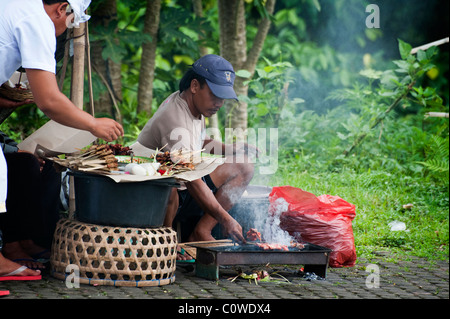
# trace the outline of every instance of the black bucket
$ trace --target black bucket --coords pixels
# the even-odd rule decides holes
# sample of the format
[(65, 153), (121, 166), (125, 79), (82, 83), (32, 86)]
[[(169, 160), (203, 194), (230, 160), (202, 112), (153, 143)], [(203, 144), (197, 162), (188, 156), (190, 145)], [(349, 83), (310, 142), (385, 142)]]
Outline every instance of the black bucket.
[(134, 227), (139, 228), (162, 227), (168, 202), (172, 188), (178, 186), (174, 178), (161, 179), (139, 182), (135, 182), (117, 183), (108, 177), (104, 176), (75, 172), (68, 173), (74, 176), (75, 190), (75, 213), (76, 219), (82, 222), (108, 226)]

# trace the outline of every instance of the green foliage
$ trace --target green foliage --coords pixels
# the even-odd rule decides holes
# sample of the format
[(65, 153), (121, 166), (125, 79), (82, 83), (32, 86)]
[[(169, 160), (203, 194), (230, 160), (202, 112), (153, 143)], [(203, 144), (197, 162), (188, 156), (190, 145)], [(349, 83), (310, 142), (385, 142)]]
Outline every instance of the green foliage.
[(1, 131), (6, 134), (14, 140), (19, 142), (21, 141), (38, 129), (48, 121), (48, 118), (33, 104), (20, 107), (13, 112), (1, 125)]
[(136, 108), (137, 100), (137, 93), (131, 91), (125, 97), (121, 104), (121, 111), (123, 115), (123, 119), (122, 120), (125, 134), (120, 144), (127, 145), (131, 145), (136, 141), (137, 137), (142, 129), (148, 121), (148, 116), (145, 111), (138, 113)]
[[(292, 64), (288, 62), (271, 63), (268, 59), (264, 59), (267, 65), (262, 68), (257, 68), (255, 79), (248, 81), (250, 92), (249, 96), (244, 96), (240, 97), (241, 100), (248, 103), (249, 121), (249, 126), (254, 128), (261, 127), (278, 127), (279, 122), (283, 109), (286, 104), (288, 88), (293, 79), (289, 74), (288, 70), (293, 68)], [(248, 79), (249, 73), (244, 70), (240, 70), (237, 75)], [(304, 101), (300, 99), (293, 99), (290, 104), (298, 104)]]
[(426, 160), (418, 163), (424, 166), (432, 177), (445, 183), (446, 181), (448, 184), (449, 176), (449, 138), (448, 133), (445, 138), (437, 135), (429, 135), (428, 137), (429, 143), (425, 146)]
[[(446, 169), (445, 152), (430, 152), (430, 136), (441, 135), (444, 140), (440, 145), (444, 150), (446, 145), (445, 139), (448, 134), (448, 125), (438, 130), (436, 126), (430, 127), (425, 132), (422, 127), (425, 111), (448, 109), (432, 87), (421, 87), (422, 77), (434, 66), (432, 60), (436, 53), (436, 49), (431, 49), (426, 52), (421, 51), (415, 56), (410, 53), (411, 47), (403, 41), (399, 41), (399, 50), (404, 59), (394, 61), (390, 69), (383, 71), (365, 69), (359, 73), (360, 77), (353, 86), (332, 91), (326, 99), (339, 103), (324, 114), (313, 111), (315, 107), (305, 106), (305, 101), (295, 92), (288, 97), (285, 92), (287, 85), (295, 86), (295, 72), (289, 63), (271, 63), (266, 59), (266, 67), (257, 70), (257, 75), (249, 84), (250, 91), (248, 103), (252, 126), (279, 127), (280, 134), (281, 155), (286, 158), (293, 159), (300, 170), (340, 170), (344, 167), (351, 167), (359, 171), (383, 169), (404, 174), (416, 174), (434, 178), (438, 175), (432, 173)], [(353, 143), (351, 156), (344, 156)], [(446, 181), (444, 172), (442, 180)]]

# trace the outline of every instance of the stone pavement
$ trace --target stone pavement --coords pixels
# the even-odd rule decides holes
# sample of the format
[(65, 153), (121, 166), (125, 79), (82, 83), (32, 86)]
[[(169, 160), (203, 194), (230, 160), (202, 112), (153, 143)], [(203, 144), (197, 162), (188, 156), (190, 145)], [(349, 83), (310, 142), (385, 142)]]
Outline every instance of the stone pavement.
[[(0, 282), (0, 290), (10, 290), (10, 296), (0, 298), (0, 303), (20, 299), (31, 299), (35, 300), (54, 299), (160, 299), (179, 301), (173, 305), (186, 304), (194, 300), (238, 300), (249, 299), (270, 302), (270, 300), (307, 299), (449, 299), (449, 261), (430, 262), (424, 259), (414, 257), (401, 260), (397, 256), (394, 260), (385, 254), (380, 254), (372, 261), (358, 260), (356, 266), (349, 268), (329, 268), (326, 280), (309, 280), (299, 275), (296, 269), (284, 269), (280, 266), (276, 269), (290, 282), (280, 280), (256, 283), (240, 278), (233, 281), (227, 279), (237, 275), (236, 270), (229, 268), (222, 268), (220, 272), (220, 280), (216, 282), (196, 277), (194, 272), (178, 267), (176, 273), (176, 279), (173, 284), (157, 287), (142, 287), (144, 288), (81, 285), (80, 288), (67, 288), (64, 282), (44, 273), (42, 281), (28, 282)], [(251, 269), (246, 269), (247, 273), (251, 273)]]

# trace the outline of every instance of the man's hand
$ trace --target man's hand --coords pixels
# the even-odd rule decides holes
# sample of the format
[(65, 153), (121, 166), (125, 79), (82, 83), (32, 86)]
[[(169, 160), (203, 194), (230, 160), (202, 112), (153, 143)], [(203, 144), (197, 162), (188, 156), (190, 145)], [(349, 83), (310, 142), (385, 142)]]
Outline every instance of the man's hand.
[(91, 131), (92, 134), (108, 142), (111, 142), (115, 140), (124, 135), (124, 131), (122, 126), (117, 122), (111, 119), (107, 118), (95, 118), (95, 125)]
[(15, 108), (24, 105), (33, 103), (34, 101), (29, 99), (22, 101), (19, 102), (10, 100), (2, 97), (0, 95), (0, 108)]
[(246, 242), (245, 238), (243, 236), (243, 231), (241, 226), (235, 219), (230, 216), (231, 217), (221, 224), (224, 228), (225, 234), (227, 234), (232, 240), (237, 242), (241, 244)]
[(111, 119), (107, 118), (96, 118), (74, 105), (64, 94), (60, 92), (54, 74), (46, 71), (34, 69), (26, 69), (27, 75), (33, 94), (37, 106), (51, 119), (63, 125), (90, 132), (97, 137), (109, 142), (113, 141), (124, 134), (122, 125)]

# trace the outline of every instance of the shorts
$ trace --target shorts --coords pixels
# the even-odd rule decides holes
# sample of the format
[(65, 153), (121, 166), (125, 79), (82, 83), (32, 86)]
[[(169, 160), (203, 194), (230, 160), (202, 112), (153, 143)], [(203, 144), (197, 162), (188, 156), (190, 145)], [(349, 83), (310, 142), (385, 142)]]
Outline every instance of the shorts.
[[(197, 223), (204, 214), (202, 209), (195, 200), (186, 189), (184, 190), (178, 191), (179, 201), (179, 207), (175, 218), (173, 224), (174, 229), (181, 233), (181, 241), (185, 242), (195, 227)], [(201, 179), (205, 182), (209, 188), (214, 194), (217, 192), (217, 188), (214, 184), (210, 176), (208, 174)]]

